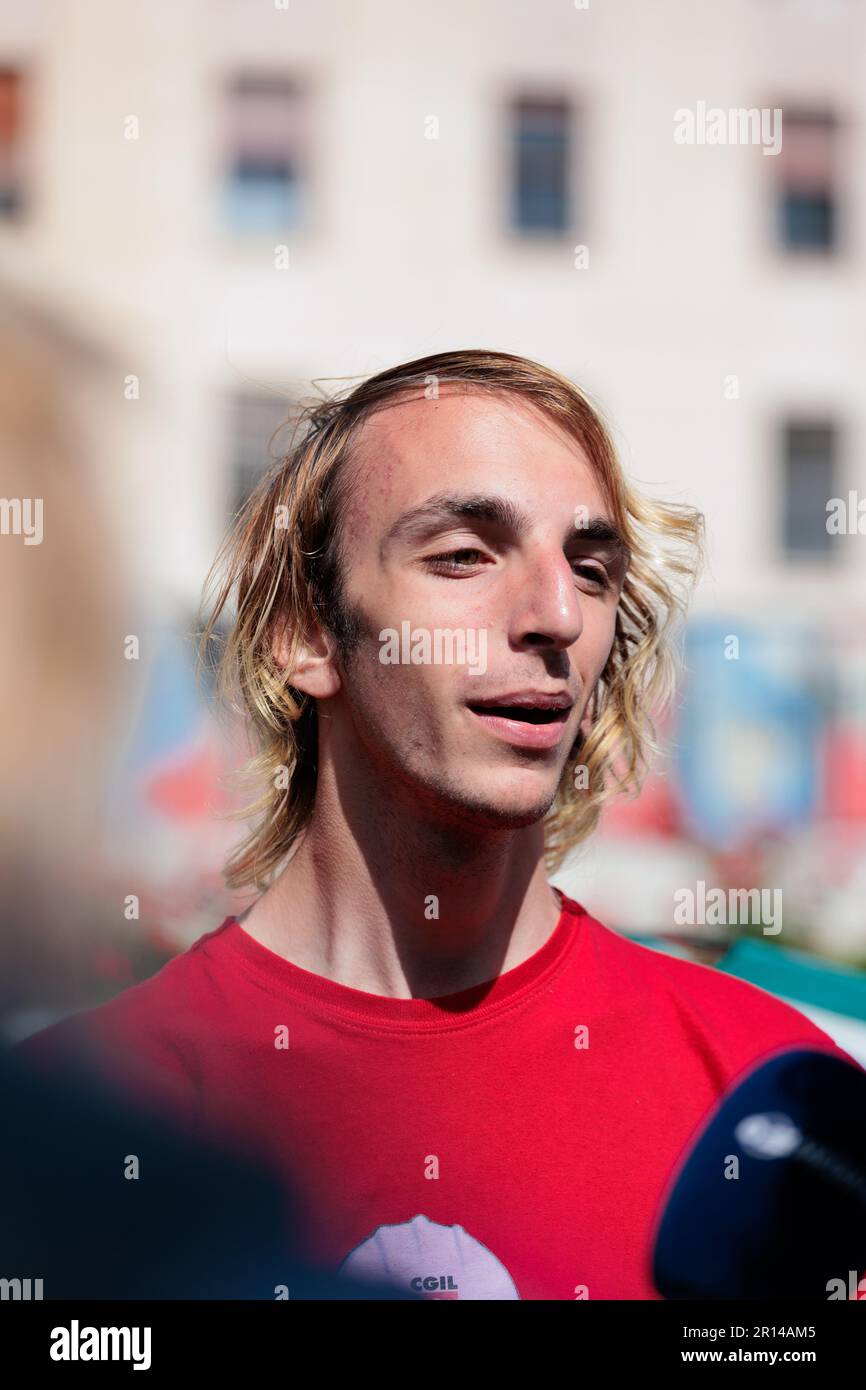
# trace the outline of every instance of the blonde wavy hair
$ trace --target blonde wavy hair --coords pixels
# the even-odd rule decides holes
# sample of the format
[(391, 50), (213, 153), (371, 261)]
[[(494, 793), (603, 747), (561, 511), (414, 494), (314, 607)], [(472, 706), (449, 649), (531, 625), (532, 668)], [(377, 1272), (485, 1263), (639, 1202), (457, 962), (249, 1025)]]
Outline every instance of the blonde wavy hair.
[[(678, 664), (678, 632), (703, 559), (703, 514), (688, 506), (648, 500), (627, 485), (601, 412), (582, 391), (559, 373), (521, 356), (485, 350), (461, 350), (436, 354), (401, 364), (331, 396), (298, 405), (285, 423), (294, 425), (288, 450), (266, 473), (240, 511), (205, 581), (198, 666), (215, 670), (218, 694), (247, 721), (257, 752), (245, 773), (264, 791), (236, 815), (253, 821), (253, 827), (227, 860), (224, 876), (229, 888), (266, 888), (297, 844), (313, 813), (317, 774), (317, 714), (315, 701), (290, 685), (296, 655), (315, 618), (325, 624), (345, 657), (359, 636), (343, 597), (342, 517), (352, 480), (353, 447), (362, 424), (376, 411), (413, 388), (430, 392), (435, 383), (460, 382), (469, 390), (511, 394), (528, 401), (578, 443), (592, 464), (613, 519), (630, 549), (630, 561), (617, 610), (613, 647), (594, 693), (590, 732), (575, 741), (545, 824), (545, 859), (549, 872), (559, 867), (568, 851), (593, 833), (604, 803), (616, 793), (637, 793), (658, 747), (655, 722), (674, 694)], [(288, 641), (288, 661), (283, 669), (272, 656), (272, 638), (279, 627)]]

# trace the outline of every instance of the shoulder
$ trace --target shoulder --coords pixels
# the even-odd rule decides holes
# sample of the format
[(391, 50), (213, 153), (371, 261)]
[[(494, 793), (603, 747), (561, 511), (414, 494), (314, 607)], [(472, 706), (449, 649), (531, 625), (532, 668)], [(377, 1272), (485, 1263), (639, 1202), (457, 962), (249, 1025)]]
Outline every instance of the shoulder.
[(702, 1051), (712, 1051), (720, 1066), (731, 1073), (778, 1048), (809, 1047), (829, 1050), (858, 1066), (828, 1035), (795, 1007), (758, 986), (725, 973), (717, 967), (684, 959), (635, 941), (601, 923), (571, 899), (568, 906), (579, 916), (600, 973), (611, 995), (627, 1008), (631, 1002), (647, 1019), (656, 1019), (661, 1029), (666, 1019), (673, 1018)]

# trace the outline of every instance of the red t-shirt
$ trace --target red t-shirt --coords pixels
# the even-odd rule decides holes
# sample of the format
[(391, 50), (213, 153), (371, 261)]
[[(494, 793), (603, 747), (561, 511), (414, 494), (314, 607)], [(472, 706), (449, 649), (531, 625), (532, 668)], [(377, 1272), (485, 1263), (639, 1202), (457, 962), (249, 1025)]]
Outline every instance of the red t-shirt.
[(711, 969), (638, 945), (602, 925), (567, 897), (557, 926), (542, 949), (492, 982), (437, 999), (394, 999), (349, 988), (295, 966), (262, 946), (231, 917), (146, 981), (98, 1008), (62, 1021), (19, 1045), (32, 1059), (59, 1060), (79, 1041), (98, 1048), (101, 1066), (141, 1098), (167, 1105), (197, 1132), (237, 1135), (284, 1174), (302, 1213), (308, 1252), (325, 1266), (393, 1279), (436, 1299), (653, 1299), (650, 1265), (652, 1233), (667, 1179), (716, 1100), (738, 1075), (779, 1048), (801, 1045), (841, 1050), (805, 1017), (763, 990)]

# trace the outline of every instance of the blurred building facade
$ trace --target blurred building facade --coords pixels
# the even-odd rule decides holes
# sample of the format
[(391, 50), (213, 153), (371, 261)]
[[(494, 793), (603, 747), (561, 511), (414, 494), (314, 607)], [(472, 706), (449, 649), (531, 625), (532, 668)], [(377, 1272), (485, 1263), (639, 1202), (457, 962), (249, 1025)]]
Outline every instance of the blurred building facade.
[[(567, 4), (546, 0), (444, 0), (432, 10), (384, 0), (154, 0), (146, 6), (100, 0), (34, 0), (22, 11), (6, 1), (0, 23), (0, 253), (30, 291), (107, 338), (118, 357), (117, 393), (127, 404), (106, 479), (156, 656), (143, 674), (143, 727), (133, 758), (145, 791), (131, 818), (148, 867), (170, 894), (193, 863), (226, 848), (204, 828), (215, 761), (172, 636), (192, 618), (205, 574), (232, 512), (268, 459), (268, 441), (292, 400), (406, 359), (453, 347), (492, 347), (525, 354), (562, 370), (604, 407), (629, 475), (657, 495), (698, 505), (708, 517), (709, 569), (693, 602), (683, 694), (667, 730), (669, 752), (638, 802), (612, 808), (597, 839), (557, 878), (606, 921), (627, 930), (671, 928), (678, 884), (781, 885), (793, 940), (866, 964), (866, 229), (866, 158), (864, 154), (866, 11), (852, 0), (739, 0), (722, 7), (676, 0)], [(781, 110), (781, 145), (677, 140), (682, 114)], [(212, 925), (220, 900), (211, 872), (209, 895), (173, 918), (178, 940)], [(832, 498), (843, 522), (827, 527)]]

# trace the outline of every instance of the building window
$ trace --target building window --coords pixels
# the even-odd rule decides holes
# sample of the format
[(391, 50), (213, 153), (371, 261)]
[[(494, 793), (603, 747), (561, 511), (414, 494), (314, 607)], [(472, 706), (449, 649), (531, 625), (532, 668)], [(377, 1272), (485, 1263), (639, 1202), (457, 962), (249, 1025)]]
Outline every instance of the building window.
[(288, 437), (273, 437), (278, 428), (288, 420), (291, 403), (285, 394), (251, 390), (238, 392), (230, 401), (231, 476), (229, 491), (229, 502), (233, 515), (239, 510), (261, 478), (280, 454), (280, 444), (284, 452), (288, 445)]
[(838, 493), (837, 459), (838, 451), (837, 430), (832, 423), (824, 421), (788, 421), (784, 428), (783, 543), (785, 554), (792, 558), (827, 557), (834, 548), (835, 537), (827, 528), (827, 505)]
[(23, 81), (21, 72), (8, 68), (0, 68), (0, 217), (16, 217), (22, 212), (24, 200), (23, 173)]
[(838, 235), (836, 152), (839, 124), (831, 112), (788, 111), (783, 108), (782, 125), (782, 149), (777, 157), (780, 182), (777, 207), (779, 239), (783, 247), (791, 251), (812, 250), (831, 252), (836, 250)]
[(525, 233), (565, 232), (571, 229), (574, 216), (572, 178), (573, 144), (574, 138), (572, 109), (567, 101), (550, 98), (542, 99), (520, 98), (512, 103), (510, 111), (511, 145), (511, 223), (517, 231)]
[(301, 84), (282, 75), (248, 73), (235, 76), (227, 88), (225, 217), (232, 230), (242, 233), (267, 233), (291, 230), (303, 222), (307, 184), (306, 158), (308, 146), (306, 129), (307, 99)]

